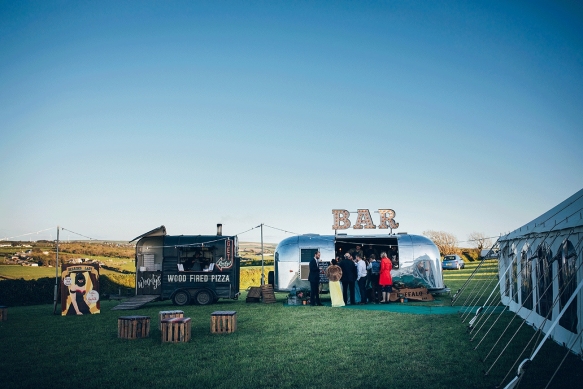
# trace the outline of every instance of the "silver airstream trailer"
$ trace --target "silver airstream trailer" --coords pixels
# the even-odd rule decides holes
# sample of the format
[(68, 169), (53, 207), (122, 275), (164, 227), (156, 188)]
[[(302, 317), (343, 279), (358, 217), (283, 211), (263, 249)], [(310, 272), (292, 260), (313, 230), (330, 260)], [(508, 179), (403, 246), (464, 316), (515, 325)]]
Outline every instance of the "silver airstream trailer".
[(279, 291), (289, 291), (295, 286), (299, 288), (308, 288), (309, 262), (313, 257), (316, 251), (320, 251), (322, 262), (329, 262), (337, 256), (341, 257), (347, 252), (360, 246), (366, 257), (374, 253), (377, 259), (380, 258), (380, 252), (392, 253), (393, 269), (391, 273), (394, 284), (412, 288), (422, 287), (427, 288), (429, 293), (441, 293), (447, 291), (443, 282), (440, 254), (436, 245), (429, 239), (423, 236), (400, 233), (399, 234), (369, 235), (362, 236), (342, 234), (330, 235), (305, 234), (284, 239), (278, 245), (275, 252), (274, 288)]

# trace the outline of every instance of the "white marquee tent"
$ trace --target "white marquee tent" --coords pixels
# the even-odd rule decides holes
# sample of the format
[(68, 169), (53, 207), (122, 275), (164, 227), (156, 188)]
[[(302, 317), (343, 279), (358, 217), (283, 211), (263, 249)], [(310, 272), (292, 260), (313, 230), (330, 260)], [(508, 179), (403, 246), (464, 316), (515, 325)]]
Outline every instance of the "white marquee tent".
[(498, 239), (500, 250), (499, 262), (500, 290), (503, 303), (534, 327), (539, 328), (558, 343), (568, 348), (576, 354), (583, 356), (583, 271), (583, 189), (552, 209), (523, 226)]

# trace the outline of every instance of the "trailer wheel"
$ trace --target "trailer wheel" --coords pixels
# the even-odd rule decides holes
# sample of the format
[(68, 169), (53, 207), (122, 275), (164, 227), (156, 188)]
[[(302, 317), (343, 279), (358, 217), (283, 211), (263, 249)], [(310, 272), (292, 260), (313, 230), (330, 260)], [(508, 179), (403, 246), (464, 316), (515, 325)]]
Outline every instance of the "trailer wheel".
[(190, 295), (187, 291), (183, 290), (178, 290), (174, 295), (172, 299), (172, 300), (175, 305), (182, 306), (189, 304), (190, 300)]
[(204, 290), (201, 290), (196, 294), (195, 299), (196, 304), (201, 305), (207, 305), (211, 304), (214, 300), (214, 296), (208, 290), (202, 289)]

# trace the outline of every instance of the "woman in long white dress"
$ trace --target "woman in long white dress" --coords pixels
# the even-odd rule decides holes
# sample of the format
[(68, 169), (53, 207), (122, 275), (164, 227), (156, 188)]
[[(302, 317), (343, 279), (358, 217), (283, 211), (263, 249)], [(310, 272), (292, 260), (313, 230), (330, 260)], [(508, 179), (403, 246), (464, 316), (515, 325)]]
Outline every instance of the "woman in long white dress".
[(326, 270), (326, 275), (329, 281), (329, 288), (332, 305), (332, 307), (340, 307), (345, 306), (344, 302), (343, 297), (342, 289), (340, 285), (340, 280), (342, 276), (342, 270), (337, 264), (337, 259), (332, 259), (331, 264)]

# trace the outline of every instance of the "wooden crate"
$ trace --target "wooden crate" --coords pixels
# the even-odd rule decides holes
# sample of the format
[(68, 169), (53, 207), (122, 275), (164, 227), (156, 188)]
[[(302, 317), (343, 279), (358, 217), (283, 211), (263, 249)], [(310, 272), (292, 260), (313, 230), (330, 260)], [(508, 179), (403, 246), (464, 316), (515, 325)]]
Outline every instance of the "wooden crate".
[(159, 329), (163, 328), (162, 327), (161, 324), (162, 320), (170, 318), (180, 318), (184, 317), (184, 312), (181, 310), (171, 310), (169, 311), (160, 311), (159, 314)]
[(4, 306), (0, 306), (0, 321), (7, 321), (7, 319), (8, 307)]
[(429, 293), (426, 288), (421, 287), (419, 288), (400, 288), (402, 289), (393, 288), (393, 292), (390, 294), (389, 301), (397, 301), (401, 299), (401, 298), (406, 299), (413, 301), (433, 301), (434, 297)]
[(150, 326), (150, 317), (146, 316), (126, 316), (118, 318), (118, 338), (131, 339), (143, 338), (149, 336)]
[(276, 298), (274, 292), (273, 286), (271, 284), (267, 284), (262, 286), (261, 287), (262, 298), (264, 303), (274, 303), (276, 302)]
[(181, 342), (189, 342), (191, 338), (191, 318), (187, 317), (178, 317), (174, 318), (169, 318), (161, 320), (161, 326), (162, 342), (170, 342), (174, 343)]
[(262, 292), (261, 287), (250, 287), (246, 300), (247, 303), (257, 303), (261, 302), (261, 298)]
[(236, 331), (237, 325), (237, 316), (236, 311), (216, 311), (211, 314), (211, 333), (232, 333)]

